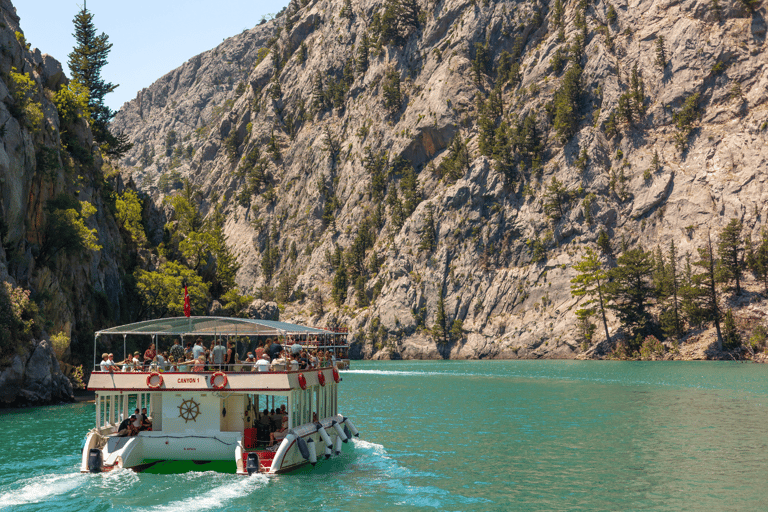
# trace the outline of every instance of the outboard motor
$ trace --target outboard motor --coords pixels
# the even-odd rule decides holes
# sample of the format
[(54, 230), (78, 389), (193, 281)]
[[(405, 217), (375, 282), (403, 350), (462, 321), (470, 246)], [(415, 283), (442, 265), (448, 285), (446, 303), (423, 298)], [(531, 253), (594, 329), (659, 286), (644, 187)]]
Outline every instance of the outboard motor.
[(309, 461), (312, 465), (314, 467), (317, 461), (317, 456), (315, 444), (314, 440), (310, 437), (307, 442), (307, 445), (309, 453)]
[(249, 475), (259, 472), (259, 461), (258, 454), (253, 452), (249, 452), (247, 457), (246, 464), (246, 470)]
[(99, 473), (102, 471), (103, 459), (103, 455), (101, 449), (93, 448), (89, 450), (88, 464), (88, 468), (91, 473)]

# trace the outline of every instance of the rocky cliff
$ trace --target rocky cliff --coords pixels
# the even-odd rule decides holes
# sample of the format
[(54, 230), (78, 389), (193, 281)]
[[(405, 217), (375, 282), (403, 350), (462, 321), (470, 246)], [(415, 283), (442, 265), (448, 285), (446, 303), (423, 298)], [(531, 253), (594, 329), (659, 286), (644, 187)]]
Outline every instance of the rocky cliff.
[[(575, 328), (578, 300), (571, 296), (572, 266), (604, 230), (615, 250), (638, 244), (647, 250), (674, 240), (681, 255), (693, 251), (735, 216), (756, 236), (765, 220), (768, 143), (768, 71), (765, 58), (765, 8), (758, 2), (694, 0), (534, 1), (443, 0), (391, 1), (294, 0), (278, 18), (233, 37), (161, 78), (121, 109), (112, 126), (127, 133), (135, 146), (122, 162), (123, 170), (159, 204), (187, 179), (202, 190), (204, 212), (221, 203), (226, 215), (226, 232), (242, 263), (237, 279), (242, 291), (259, 295), (282, 294), (283, 318), (310, 324), (345, 323), (352, 331), (356, 355), (367, 357), (575, 357), (580, 351)], [(450, 339), (435, 340), (427, 329), (440, 319), (463, 322)]]
[[(64, 121), (55, 96), (68, 82), (60, 63), (25, 40), (18, 16), (10, 0), (1, 0), (0, 10), (0, 208), (2, 212), (0, 266), (0, 402), (4, 404), (47, 403), (72, 398), (72, 387), (53, 354), (48, 337), (55, 334), (71, 341), (69, 347), (64, 341), (59, 355), (76, 364), (90, 364), (94, 329), (118, 321), (124, 314), (126, 295), (123, 282), (124, 266), (124, 247), (114, 215), (114, 191), (123, 187), (120, 178), (101, 158), (86, 120), (72, 109)], [(88, 246), (83, 246), (82, 240), (89, 240)]]

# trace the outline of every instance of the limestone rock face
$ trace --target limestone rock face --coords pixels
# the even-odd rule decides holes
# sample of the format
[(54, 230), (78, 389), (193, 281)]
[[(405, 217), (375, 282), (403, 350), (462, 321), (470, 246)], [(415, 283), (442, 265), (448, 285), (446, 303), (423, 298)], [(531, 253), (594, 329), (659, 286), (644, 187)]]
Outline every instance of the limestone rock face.
[(265, 320), (279, 320), (280, 312), (277, 303), (273, 302), (266, 302), (260, 299), (256, 299), (247, 307), (245, 312), (247, 317), (249, 318)]
[(74, 401), (72, 383), (62, 372), (58, 361), (51, 346), (46, 340), (38, 342), (34, 342), (29, 351), (23, 356), (16, 355), (11, 365), (0, 372), (0, 405), (42, 405)]
[[(666, 248), (673, 239), (680, 255), (692, 253), (731, 219), (740, 218), (754, 238), (766, 219), (768, 154), (768, 75), (765, 59), (765, 5), (750, 12), (737, 0), (720, 1), (717, 13), (709, 0), (590, 2), (586, 8), (584, 33), (578, 26), (580, 5), (566, 2), (561, 35), (554, 16), (555, 0), (540, 2), (450, 0), (418, 3), (422, 11), (418, 25), (404, 31), (401, 45), (379, 44), (375, 27), (384, 7), (378, 0), (355, 1), (347, 17), (342, 0), (293, 1), (284, 15), (231, 38), (166, 75), (122, 108), (113, 126), (127, 133), (135, 146), (122, 163), (141, 189), (151, 194), (158, 205), (186, 178), (201, 189), (206, 212), (219, 202), (227, 218), (225, 231), (241, 262), (238, 282), (242, 293), (293, 285), (282, 318), (316, 325), (345, 324), (353, 335), (353, 356), (377, 358), (575, 357), (582, 353), (574, 316), (580, 302), (569, 293), (574, 264), (605, 229), (616, 253), (623, 244)], [(512, 148), (513, 169), (505, 175), (492, 151), (481, 152), (478, 98), (485, 102), (499, 83), (502, 101), (497, 122), (514, 128), (531, 114), (543, 149), (540, 169), (524, 164), (519, 148)], [(575, 134), (563, 140), (555, 130), (554, 99), (566, 73), (553, 70), (556, 51), (567, 58), (585, 34)], [(364, 228), (373, 233), (362, 263), (351, 260), (356, 278), (332, 300), (337, 248), (349, 255)], [(636, 66), (642, 81), (642, 109), (628, 125), (618, 108), (621, 97), (631, 89), (631, 72)], [(457, 133), (467, 144), (470, 162), (453, 177), (438, 172)], [(675, 115), (692, 94), (698, 94), (697, 112), (683, 151)], [(558, 219), (546, 213), (546, 192), (554, 177), (571, 192)], [(449, 328), (460, 319), (462, 333), (437, 341), (433, 331), (441, 298)], [(403, 168), (409, 164), (416, 172), (419, 195), (412, 209), (402, 211), (406, 193)], [(268, 238), (280, 253), (274, 277), (267, 281), (261, 264)], [(506, 81), (499, 75), (504, 51), (519, 65), (519, 81)], [(381, 150), (387, 163), (382, 178), (369, 163)], [(657, 65), (657, 41), (663, 36), (667, 65)], [(478, 46), (488, 43), (489, 66), (478, 63)], [(263, 158), (266, 173), (253, 182), (252, 165)], [(393, 75), (401, 96), (392, 100)], [(369, 42), (367, 66), (363, 61), (364, 42)], [(436, 243), (423, 243), (431, 229)], [(610, 331), (620, 328), (611, 316)], [(607, 19), (612, 6), (617, 19)]]
[[(50, 334), (64, 333), (76, 346), (85, 339), (92, 340), (94, 330), (109, 323), (116, 323), (123, 315), (126, 296), (124, 287), (123, 242), (113, 214), (114, 199), (109, 188), (120, 184), (115, 176), (110, 184), (103, 176), (110, 171), (94, 148), (94, 141), (88, 123), (81, 117), (64, 129), (53, 100), (55, 93), (68, 82), (59, 61), (35, 48), (28, 48), (16, 11), (10, 0), (0, 0), (0, 76), (0, 203), (2, 242), (0, 252), (0, 287), (7, 283), (31, 296), (45, 322), (34, 324), (33, 334), (42, 340)], [(32, 340), (14, 339), (11, 346), (0, 346), (0, 403), (14, 405), (53, 403), (72, 399), (72, 385), (64, 375), (47, 340), (25, 348)], [(69, 251), (60, 247), (64, 234), (50, 227), (56, 200), (68, 201), (71, 206), (88, 202), (96, 211), (84, 221), (87, 228), (94, 230), (100, 250)], [(23, 81), (32, 80), (31, 93), (19, 99), (20, 82), (15, 73), (26, 75)]]

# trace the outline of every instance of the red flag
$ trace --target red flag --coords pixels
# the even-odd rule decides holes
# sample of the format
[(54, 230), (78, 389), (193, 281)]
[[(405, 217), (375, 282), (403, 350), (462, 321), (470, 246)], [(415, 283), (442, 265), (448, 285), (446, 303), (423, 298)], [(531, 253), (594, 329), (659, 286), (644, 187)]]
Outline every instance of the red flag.
[(190, 317), (191, 315), (191, 307), (190, 298), (188, 294), (187, 287), (185, 284), (184, 291), (184, 313), (186, 317)]

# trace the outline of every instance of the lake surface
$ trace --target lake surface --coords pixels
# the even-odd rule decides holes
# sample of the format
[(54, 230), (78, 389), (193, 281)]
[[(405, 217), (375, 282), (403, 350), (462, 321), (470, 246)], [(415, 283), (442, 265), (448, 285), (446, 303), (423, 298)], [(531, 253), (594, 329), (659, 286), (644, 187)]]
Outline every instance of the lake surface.
[(344, 373), (339, 400), (343, 413), (354, 420), (362, 435), (339, 458), (287, 475), (241, 477), (207, 471), (165, 475), (118, 471), (101, 475), (79, 474), (82, 440), (95, 421), (93, 403), (23, 410), (0, 415), (0, 510), (26, 511), (182, 510), (186, 511), (331, 510), (672, 510), (768, 510), (768, 365), (719, 362), (503, 361), (353, 362), (353, 370)]

